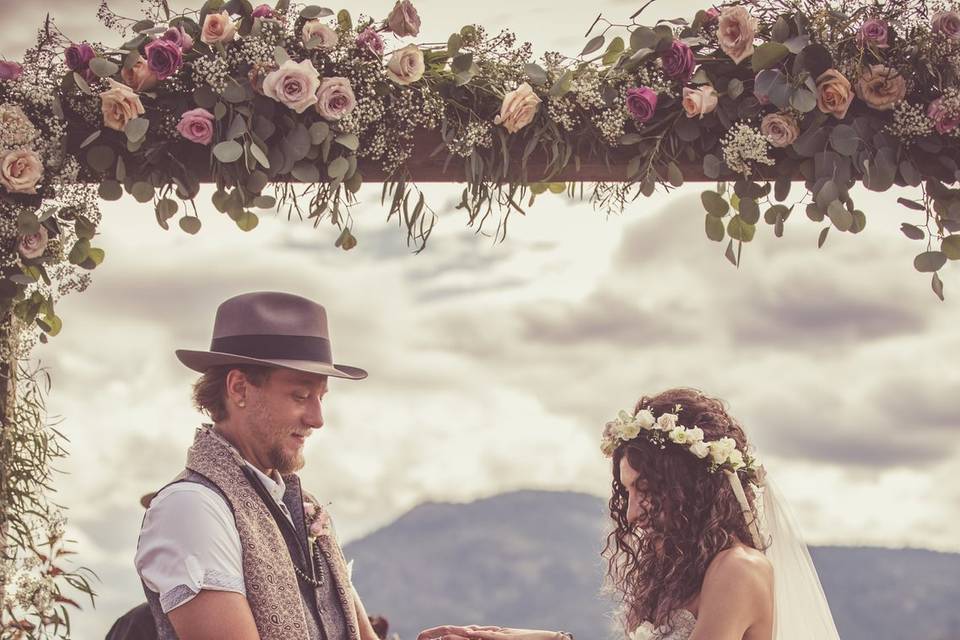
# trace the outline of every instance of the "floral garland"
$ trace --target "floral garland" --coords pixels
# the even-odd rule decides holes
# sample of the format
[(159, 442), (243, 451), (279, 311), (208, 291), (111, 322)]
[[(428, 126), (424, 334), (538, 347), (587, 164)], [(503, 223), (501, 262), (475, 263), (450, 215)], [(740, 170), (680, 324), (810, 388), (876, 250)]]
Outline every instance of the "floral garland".
[(677, 414), (681, 409), (677, 406), (674, 413), (664, 413), (656, 418), (649, 409), (641, 409), (634, 415), (622, 409), (613, 421), (606, 423), (601, 437), (601, 450), (606, 457), (612, 457), (619, 446), (642, 438), (663, 450), (670, 446), (679, 447), (701, 460), (707, 460), (709, 473), (724, 471), (734, 473), (742, 471), (750, 481), (757, 485), (762, 484), (762, 463), (751, 450), (741, 451), (733, 438), (725, 437), (712, 441), (704, 441), (704, 431), (698, 427), (689, 428), (681, 425)]

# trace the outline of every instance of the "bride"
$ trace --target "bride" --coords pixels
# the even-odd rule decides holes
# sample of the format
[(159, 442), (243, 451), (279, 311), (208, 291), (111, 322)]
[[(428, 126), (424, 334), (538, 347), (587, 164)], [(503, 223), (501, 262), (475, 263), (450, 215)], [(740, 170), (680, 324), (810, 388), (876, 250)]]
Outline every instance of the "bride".
[[(633, 640), (840, 640), (809, 553), (780, 494), (752, 450), (741, 426), (728, 414), (722, 401), (683, 387), (640, 399), (632, 412), (623, 411), (604, 428), (601, 449), (612, 461), (612, 494), (608, 506), (613, 525), (604, 553), (608, 563), (608, 583), (622, 604), (619, 619), (623, 637)], [(566, 632), (493, 627), (448, 625), (422, 631), (417, 640), (561, 640), (573, 638)]]

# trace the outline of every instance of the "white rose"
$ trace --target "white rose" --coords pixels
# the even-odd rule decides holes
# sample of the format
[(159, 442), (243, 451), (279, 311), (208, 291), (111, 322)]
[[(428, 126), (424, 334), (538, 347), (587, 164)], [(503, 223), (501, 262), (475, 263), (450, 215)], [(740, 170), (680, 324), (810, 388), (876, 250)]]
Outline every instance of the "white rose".
[(731, 438), (725, 437), (717, 441), (709, 443), (710, 454), (716, 464), (722, 464), (726, 462), (730, 455), (736, 448), (736, 442)]
[(739, 470), (745, 466), (743, 455), (739, 450), (733, 450), (729, 455), (727, 460), (733, 466), (734, 470)]
[(676, 427), (678, 423), (678, 416), (670, 413), (663, 413), (657, 420), (657, 428), (664, 431), (669, 431)]
[(698, 427), (696, 427), (687, 430), (687, 437), (688, 441), (693, 442), (702, 442), (704, 438), (704, 433), (702, 429)]
[(635, 420), (643, 430), (652, 428), (656, 421), (651, 411), (647, 409), (642, 409), (636, 414)]
[(690, 445), (689, 449), (691, 453), (702, 459), (707, 457), (710, 452), (708, 445), (702, 441), (695, 441)]
[(688, 440), (687, 437), (687, 430), (681, 426), (677, 426), (670, 431), (668, 435), (669, 439), (673, 442), (679, 444), (686, 444)]
[(640, 425), (633, 420), (631, 418), (629, 421), (620, 423), (620, 427), (619, 431), (622, 440), (630, 440), (638, 436), (641, 430)]

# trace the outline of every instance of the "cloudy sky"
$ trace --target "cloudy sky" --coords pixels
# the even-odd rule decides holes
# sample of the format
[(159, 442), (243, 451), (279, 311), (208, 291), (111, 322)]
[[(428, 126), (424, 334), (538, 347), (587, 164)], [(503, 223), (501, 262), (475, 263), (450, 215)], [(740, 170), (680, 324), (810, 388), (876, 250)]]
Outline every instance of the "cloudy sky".
[[(364, 382), (333, 381), (327, 405), (327, 426), (308, 443), (305, 483), (331, 505), (346, 540), (368, 534), (424, 500), (465, 501), (523, 487), (605, 493), (609, 471), (596, 446), (601, 423), (643, 394), (678, 385), (696, 386), (727, 400), (769, 462), (814, 543), (910, 546), (959, 551), (960, 489), (954, 479), (960, 452), (952, 437), (960, 421), (955, 406), (960, 370), (949, 361), (959, 352), (960, 269), (944, 269), (948, 300), (942, 304), (910, 265), (920, 246), (899, 234), (899, 224), (914, 214), (893, 203), (898, 193), (855, 192), (855, 199), (868, 216), (867, 230), (859, 236), (832, 233), (823, 250), (815, 249), (819, 227), (797, 211), (780, 240), (764, 227), (736, 270), (722, 258), (722, 247), (705, 239), (698, 185), (636, 202), (624, 215), (610, 218), (564, 196), (543, 195), (525, 218), (512, 218), (508, 240), (501, 245), (465, 227), (456, 187), (434, 186), (426, 191), (443, 216), (426, 252), (411, 255), (398, 228), (385, 222), (377, 188), (362, 192), (364, 203), (354, 211), (359, 246), (348, 254), (333, 247), (335, 231), (264, 215), (257, 230), (246, 235), (209, 205), (209, 189), (200, 195), (203, 231), (196, 237), (157, 228), (151, 209), (130, 199), (105, 204), (100, 244), (108, 253), (88, 292), (62, 300), (63, 334), (35, 353), (55, 378), (49, 405), (73, 443), (57, 499), (68, 506), (82, 562), (101, 574), (99, 608), (76, 615), (77, 638), (100, 637), (116, 616), (141, 599), (132, 561), (141, 514), (137, 498), (177, 474), (200, 417), (190, 407), (189, 386), (195, 376), (174, 358), (173, 349), (206, 347), (216, 306), (229, 296), (252, 290), (278, 289), (311, 297), (329, 307), (335, 356), (372, 373)], [(420, 1), (425, 41), (443, 40), (465, 22), (512, 28), (542, 50), (580, 51), (583, 33), (596, 16), (597, 5), (491, 1), (472, 5), (469, 16), (452, 3)], [(104, 38), (93, 1), (85, 5), (49, 2), (62, 29), (78, 40)], [(35, 4), (19, 3), (4, 22), (8, 37), (0, 55), (16, 59), (30, 42), (26, 28), (44, 17)], [(607, 2), (599, 6), (611, 18), (626, 18), (635, 9), (631, 3)], [(658, 18), (694, 12), (690, 2), (663, 4)], [(353, 5), (353, 13), (383, 14), (387, 3)]]

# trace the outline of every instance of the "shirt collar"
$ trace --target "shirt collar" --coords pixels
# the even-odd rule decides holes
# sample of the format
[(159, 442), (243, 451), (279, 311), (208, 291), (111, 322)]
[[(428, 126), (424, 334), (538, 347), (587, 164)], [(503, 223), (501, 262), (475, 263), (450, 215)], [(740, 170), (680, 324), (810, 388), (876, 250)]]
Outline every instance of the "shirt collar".
[(247, 466), (253, 470), (263, 485), (276, 502), (281, 503), (286, 491), (286, 486), (284, 481), (275, 468), (273, 471), (273, 477), (267, 475), (250, 462), (244, 458), (235, 447), (213, 428), (213, 425), (203, 425), (208, 427), (211, 433), (221, 441), (241, 458)]

